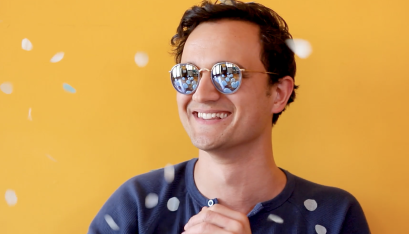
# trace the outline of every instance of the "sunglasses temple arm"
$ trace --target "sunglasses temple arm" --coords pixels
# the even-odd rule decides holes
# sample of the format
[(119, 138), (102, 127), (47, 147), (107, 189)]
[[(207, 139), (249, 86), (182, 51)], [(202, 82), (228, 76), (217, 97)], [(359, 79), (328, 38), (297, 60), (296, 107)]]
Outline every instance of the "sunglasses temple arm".
[(278, 73), (269, 72), (261, 71), (255, 71), (243, 69), (240, 69), (240, 71), (245, 72), (249, 72), (260, 73), (264, 73), (269, 74), (278, 75)]

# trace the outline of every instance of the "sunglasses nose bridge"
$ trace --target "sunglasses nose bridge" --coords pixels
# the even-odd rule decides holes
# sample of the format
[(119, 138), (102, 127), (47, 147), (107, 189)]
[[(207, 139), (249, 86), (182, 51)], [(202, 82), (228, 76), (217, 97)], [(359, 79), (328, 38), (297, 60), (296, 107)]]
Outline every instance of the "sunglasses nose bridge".
[(199, 75), (200, 74), (204, 71), (206, 71), (210, 72), (210, 69), (205, 68), (201, 68), (199, 71)]

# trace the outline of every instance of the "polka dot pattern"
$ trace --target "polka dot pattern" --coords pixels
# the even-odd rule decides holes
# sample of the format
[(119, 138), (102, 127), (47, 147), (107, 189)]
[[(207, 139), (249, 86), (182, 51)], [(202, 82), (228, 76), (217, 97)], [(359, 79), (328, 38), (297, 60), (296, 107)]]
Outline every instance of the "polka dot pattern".
[(307, 210), (312, 211), (316, 210), (318, 205), (316, 201), (312, 199), (308, 199), (304, 201), (304, 206), (305, 206)]
[(327, 232), (326, 228), (324, 226), (320, 225), (316, 225), (315, 228), (317, 234), (326, 234)]
[(107, 214), (104, 216), (105, 220), (112, 230), (117, 231), (120, 229), (119, 227), (110, 215)]
[(167, 203), (167, 206), (168, 210), (172, 211), (172, 212), (177, 210), (179, 206), (180, 202), (178, 198), (174, 197), (173, 197), (169, 199)]
[(158, 195), (154, 193), (150, 193), (146, 196), (145, 201), (145, 207), (149, 209), (153, 208), (154, 207), (158, 204)]
[(280, 217), (276, 215), (272, 214), (269, 214), (268, 219), (269, 221), (273, 221), (273, 222), (281, 224), (284, 223), (284, 220)]

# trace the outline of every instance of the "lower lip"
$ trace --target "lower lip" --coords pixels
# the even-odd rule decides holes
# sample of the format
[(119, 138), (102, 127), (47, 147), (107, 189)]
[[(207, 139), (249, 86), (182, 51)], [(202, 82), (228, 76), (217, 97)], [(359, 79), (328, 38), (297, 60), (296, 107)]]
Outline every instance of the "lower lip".
[(223, 121), (227, 118), (229, 118), (230, 114), (228, 114), (228, 116), (222, 119), (221, 118), (213, 119), (205, 120), (207, 119), (198, 118), (197, 113), (192, 115), (194, 116), (194, 117), (199, 123), (204, 124), (215, 124)]

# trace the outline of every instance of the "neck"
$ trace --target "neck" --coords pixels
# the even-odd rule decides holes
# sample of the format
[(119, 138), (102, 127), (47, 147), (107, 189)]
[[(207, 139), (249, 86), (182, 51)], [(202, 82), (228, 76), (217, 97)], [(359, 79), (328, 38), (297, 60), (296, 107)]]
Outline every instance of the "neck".
[(223, 152), (213, 152), (199, 151), (199, 158), (195, 166), (194, 173), (194, 177), (196, 185), (201, 193), (208, 198), (217, 198), (220, 204), (224, 205), (232, 209), (246, 214), (250, 212), (257, 203), (272, 199), (282, 191), (286, 182), (286, 176), (275, 164), (272, 151), (271, 137), (269, 141), (251, 146), (247, 145), (242, 145), (234, 148), (234, 150), (223, 150)]

